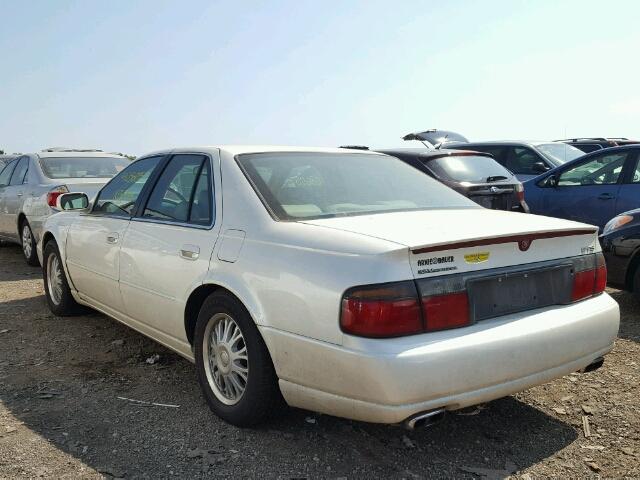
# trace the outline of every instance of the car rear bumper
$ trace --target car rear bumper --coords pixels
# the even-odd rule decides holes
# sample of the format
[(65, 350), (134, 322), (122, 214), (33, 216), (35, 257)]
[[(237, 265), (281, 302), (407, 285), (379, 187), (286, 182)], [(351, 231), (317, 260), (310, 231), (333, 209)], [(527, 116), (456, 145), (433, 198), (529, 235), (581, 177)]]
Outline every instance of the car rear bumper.
[(453, 410), (502, 397), (581, 369), (611, 350), (619, 327), (618, 304), (605, 293), (597, 297), (568, 306), (557, 306), (500, 317), (460, 329), (392, 339), (376, 340), (345, 336), (342, 347), (268, 328), (260, 328), (274, 360), (283, 395), (290, 405), (342, 417), (377, 423), (398, 423), (417, 413), (437, 408)]

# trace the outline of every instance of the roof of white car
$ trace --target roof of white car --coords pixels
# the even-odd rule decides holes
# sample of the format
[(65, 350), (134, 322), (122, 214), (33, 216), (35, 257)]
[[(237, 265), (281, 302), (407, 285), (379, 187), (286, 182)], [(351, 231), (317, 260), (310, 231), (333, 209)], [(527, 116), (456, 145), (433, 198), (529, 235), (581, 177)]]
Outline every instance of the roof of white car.
[(350, 153), (379, 154), (379, 153), (360, 150), (353, 150), (341, 148), (323, 147), (276, 146), (272, 145), (213, 145), (210, 146), (184, 147), (155, 151), (145, 155), (145, 156), (153, 154), (177, 152), (183, 151), (188, 152), (194, 152), (212, 150), (221, 150), (233, 155), (254, 153), (287, 152), (322, 153)]

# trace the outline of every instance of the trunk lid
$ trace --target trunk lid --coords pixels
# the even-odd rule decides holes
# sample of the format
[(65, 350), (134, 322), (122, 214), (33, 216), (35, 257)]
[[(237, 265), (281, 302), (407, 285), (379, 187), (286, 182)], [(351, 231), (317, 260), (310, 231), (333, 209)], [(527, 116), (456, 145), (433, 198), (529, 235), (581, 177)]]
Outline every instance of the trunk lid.
[(304, 223), (347, 231), (386, 240), (408, 247), (410, 262), (414, 278), (423, 278), (526, 264), (571, 257), (593, 253), (600, 250), (597, 240), (597, 227), (549, 217), (476, 208), (465, 209), (404, 212), (310, 220)]
[(91, 201), (108, 181), (111, 179), (106, 177), (103, 181), (97, 182), (95, 178), (89, 179), (81, 179), (73, 178), (71, 179), (60, 179), (60, 185), (66, 185), (69, 191), (75, 193), (85, 193)]

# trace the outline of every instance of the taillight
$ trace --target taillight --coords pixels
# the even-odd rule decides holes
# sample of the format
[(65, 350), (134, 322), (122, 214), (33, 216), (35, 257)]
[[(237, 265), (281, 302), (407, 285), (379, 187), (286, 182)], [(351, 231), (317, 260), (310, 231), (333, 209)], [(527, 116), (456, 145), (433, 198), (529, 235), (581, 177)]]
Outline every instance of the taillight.
[(393, 283), (353, 288), (345, 293), (342, 300), (341, 316), (340, 321), (342, 329), (345, 333), (369, 337), (391, 337), (418, 333), (422, 331), (422, 316), (414, 281)]
[(604, 255), (600, 252), (598, 254), (581, 257), (574, 262), (574, 271), (572, 295), (572, 301), (578, 301), (601, 293), (605, 290), (607, 274)]
[(64, 193), (68, 193), (69, 192), (68, 188), (64, 185), (53, 188), (47, 194), (47, 204), (51, 207), (55, 208), (56, 204), (57, 198)]
[(517, 197), (520, 202), (524, 201), (525, 198), (524, 187), (522, 183), (518, 183), (520, 184), (517, 184), (515, 189), (517, 196)]
[(417, 284), (423, 310), (425, 326), (425, 331), (431, 331), (462, 327), (470, 324), (469, 302), (465, 279), (457, 275), (418, 280)]
[[(415, 280), (357, 287), (347, 290), (342, 299), (340, 323), (343, 332), (354, 335), (377, 338), (393, 337), (463, 327), (473, 323), (472, 313), (478, 306), (477, 302), (472, 308), (467, 288), (467, 281), (498, 275), (490, 270), (419, 279)], [(551, 267), (560, 269), (557, 277), (538, 277), (556, 279), (549, 287), (540, 284), (540, 288), (550, 288), (555, 289), (544, 305), (534, 302), (529, 308), (539, 308), (550, 305), (564, 305), (598, 295), (605, 290), (607, 274), (604, 256), (600, 252), (561, 260), (561, 264)], [(535, 274), (542, 275), (550, 269), (539, 268), (530, 270)], [(493, 318), (484, 316), (479, 319)]]
[(422, 298), (422, 302), (426, 326), (425, 330), (430, 331), (461, 327), (469, 324), (469, 304), (467, 292), (462, 292), (452, 293), (441, 295), (430, 296)]

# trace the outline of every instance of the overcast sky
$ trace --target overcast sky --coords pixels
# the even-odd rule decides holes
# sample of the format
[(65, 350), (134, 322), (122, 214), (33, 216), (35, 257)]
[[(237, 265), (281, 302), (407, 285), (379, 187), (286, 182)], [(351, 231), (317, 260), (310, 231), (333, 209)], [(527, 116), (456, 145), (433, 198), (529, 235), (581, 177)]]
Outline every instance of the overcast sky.
[(50, 146), (94, 147), (136, 154), (173, 146), (245, 143), (331, 146), (343, 144), (397, 146), (403, 134), (433, 127), (457, 131), (472, 139), (553, 139), (565, 136), (640, 136), (640, 1), (618, 1), (361, 1), (180, 1), (0, 0), (0, 150), (27, 152)]

